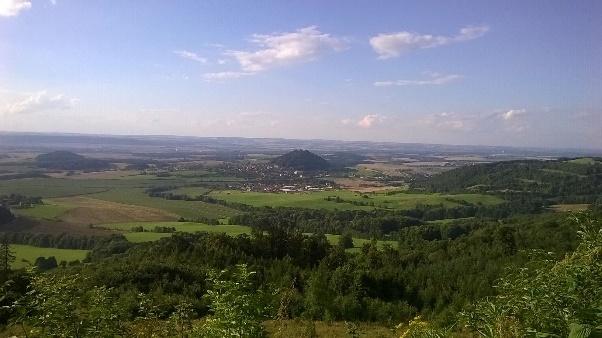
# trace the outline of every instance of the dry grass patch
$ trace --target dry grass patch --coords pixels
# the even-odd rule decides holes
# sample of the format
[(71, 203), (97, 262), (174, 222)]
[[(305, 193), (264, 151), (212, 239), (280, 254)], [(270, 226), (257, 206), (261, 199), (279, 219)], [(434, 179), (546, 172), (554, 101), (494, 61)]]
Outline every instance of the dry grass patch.
[(124, 222), (159, 221), (167, 221), (176, 220), (178, 216), (163, 210), (147, 207), (113, 202), (87, 197), (74, 197), (58, 198), (52, 199), (52, 203), (59, 205), (64, 205), (71, 208), (59, 217), (62, 221), (75, 224), (100, 224)]
[(555, 211), (558, 212), (582, 211), (587, 210), (589, 206), (589, 204), (555, 204), (557, 205), (552, 205), (550, 208)]

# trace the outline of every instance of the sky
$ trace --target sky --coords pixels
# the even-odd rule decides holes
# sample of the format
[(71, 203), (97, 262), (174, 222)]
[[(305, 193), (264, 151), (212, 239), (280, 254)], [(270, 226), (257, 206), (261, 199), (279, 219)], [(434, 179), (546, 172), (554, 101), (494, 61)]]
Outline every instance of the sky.
[(493, 1), (300, 1), (68, 0), (0, 0), (0, 131), (62, 132), (106, 134), (270, 137), (543, 147), (559, 148), (602, 149), (602, 2), (597, 0), (569, 1)]

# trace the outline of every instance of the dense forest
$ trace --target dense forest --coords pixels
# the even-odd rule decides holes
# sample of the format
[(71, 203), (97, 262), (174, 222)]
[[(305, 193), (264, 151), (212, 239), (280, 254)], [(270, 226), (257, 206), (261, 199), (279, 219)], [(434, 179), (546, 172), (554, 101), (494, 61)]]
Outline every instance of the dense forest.
[(36, 158), (37, 167), (49, 169), (74, 170), (101, 170), (109, 168), (112, 164), (108, 161), (99, 159), (88, 158), (84, 156), (67, 151), (55, 151), (50, 153), (38, 155)]
[(556, 203), (592, 203), (599, 199), (602, 194), (602, 161), (596, 158), (569, 160), (565, 159), (545, 161), (537, 160), (527, 160), (499, 162), (461, 167), (418, 182), (414, 186), (436, 192), (458, 192), (475, 191), (511, 195), (529, 195), (533, 197), (544, 198)]
[[(207, 233), (179, 234), (155, 242), (133, 245), (118, 237), (97, 244), (83, 265), (64, 266), (47, 277), (23, 271), (10, 272), (4, 278), (5, 295), (1, 301), (5, 306), (29, 295), (25, 290), (52, 286), (39, 284), (41, 279), (62, 280), (76, 275), (77, 285), (65, 284), (52, 294), (61, 298), (56, 292), (81, 292), (101, 287), (113, 304), (110, 308), (118, 308), (121, 321), (134, 323), (142, 317), (143, 305), (150, 309), (157, 320), (167, 322), (186, 305), (188, 316), (199, 317), (216, 314), (211, 292), (217, 272), (224, 270), (222, 283), (232, 282), (238, 274), (251, 271), (244, 281), (259, 313), (248, 318), (274, 318), (277, 314), (284, 318), (303, 318), (324, 320), (375, 321), (391, 325), (409, 321), (419, 314), (438, 327), (447, 328), (458, 320), (458, 313), (465, 311), (477, 300), (499, 293), (492, 285), (510, 268), (527, 266), (533, 261), (533, 252), (548, 253), (547, 262), (558, 261), (566, 254), (578, 248), (580, 224), (557, 214), (547, 214), (539, 216), (522, 216), (506, 220), (502, 223), (486, 221), (463, 222), (461, 230), (454, 230), (453, 226), (407, 226), (403, 231), (397, 248), (387, 247), (378, 249), (376, 242), (368, 243), (357, 253), (347, 253), (342, 245), (332, 245), (320, 234), (304, 235), (300, 231), (274, 227), (237, 237)], [(40, 325), (33, 313), (19, 314), (17, 308), (8, 306), (2, 313), (2, 323), (24, 321), (30, 325)], [(601, 213), (599, 209), (586, 219), (590, 227), (598, 226)], [(68, 303), (76, 308), (90, 306), (82, 299), (82, 304)], [(593, 244), (599, 256), (600, 242)], [(232, 266), (244, 267), (244, 272), (236, 271)], [(479, 322), (472, 317), (475, 326)]]
[(290, 152), (282, 155), (272, 160), (272, 164), (273, 163), (282, 167), (295, 169), (302, 170), (325, 170), (330, 167), (330, 163), (323, 158), (307, 150), (294, 150)]

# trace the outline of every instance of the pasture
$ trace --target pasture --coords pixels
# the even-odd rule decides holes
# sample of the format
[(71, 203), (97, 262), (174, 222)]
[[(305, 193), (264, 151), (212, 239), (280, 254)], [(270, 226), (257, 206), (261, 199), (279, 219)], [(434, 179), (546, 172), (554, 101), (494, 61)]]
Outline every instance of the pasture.
[(434, 205), (441, 204), (447, 207), (457, 206), (465, 202), (488, 205), (493, 205), (503, 202), (500, 198), (491, 195), (473, 194), (456, 194), (452, 195), (420, 193), (408, 193), (401, 191), (390, 193), (377, 192), (369, 193), (359, 193), (345, 190), (314, 192), (284, 193), (246, 192), (229, 190), (231, 191), (213, 191), (209, 195), (217, 199), (250, 205), (256, 207), (270, 206), (275, 207), (292, 207), (316, 209), (343, 210), (371, 210), (375, 208), (392, 209), (409, 209), (414, 208), (418, 205)]
[(44, 204), (38, 205), (33, 206), (35, 207), (20, 209), (14, 209), (13, 211), (16, 215), (45, 220), (49, 220), (54, 221), (59, 219), (61, 215), (62, 215), (72, 208), (68, 206), (55, 204), (45, 199)]
[[(368, 239), (353, 237), (353, 248), (346, 249), (349, 252), (359, 252), (364, 245), (369, 243), (373, 240)], [(387, 245), (395, 249), (397, 248), (398, 242), (394, 240), (377, 240), (376, 242), (378, 249), (382, 249)], [(331, 245), (337, 245), (342, 235), (325, 234), (327, 239)]]
[(36, 247), (28, 245), (13, 244), (9, 245), (15, 254), (16, 258), (11, 267), (16, 269), (23, 268), (33, 264), (38, 257), (47, 257), (54, 256), (59, 264), (62, 261), (70, 262), (77, 260), (83, 260), (88, 252), (88, 250), (64, 249)]
[(237, 225), (213, 225), (191, 222), (129, 222), (125, 223), (118, 223), (106, 224), (99, 226), (108, 229), (129, 232), (132, 228), (141, 226), (146, 231), (152, 231), (156, 226), (165, 227), (174, 227), (179, 232), (191, 232), (189, 233), (200, 232), (225, 233), (234, 236), (241, 234), (250, 234), (251, 230), (250, 227)]

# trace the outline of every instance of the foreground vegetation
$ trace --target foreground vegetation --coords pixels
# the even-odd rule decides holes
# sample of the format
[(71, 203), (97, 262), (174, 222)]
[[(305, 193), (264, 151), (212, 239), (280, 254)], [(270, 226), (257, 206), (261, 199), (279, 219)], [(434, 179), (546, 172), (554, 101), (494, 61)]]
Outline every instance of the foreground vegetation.
[[(368, 244), (356, 255), (345, 254), (318, 236), (296, 236), (290, 233), (274, 231), (264, 235), (257, 233), (252, 237), (234, 238), (222, 235), (180, 235), (154, 243), (118, 249), (116, 243), (94, 250), (89, 258), (93, 265), (65, 267), (48, 273), (12, 272), (4, 276), (2, 303), (8, 306), (2, 314), (14, 330), (30, 336), (170, 336), (215, 337), (231, 336), (258, 337), (266, 334), (262, 321), (270, 317), (286, 331), (287, 318), (364, 321), (375, 320), (393, 326), (401, 322), (399, 330), (408, 337), (471, 335), (490, 337), (516, 337), (549, 335), (591, 337), (601, 333), (602, 265), (602, 234), (600, 214), (574, 215), (571, 224), (579, 231), (578, 245), (565, 256), (552, 254), (548, 249), (520, 253), (520, 245), (513, 247), (506, 230), (501, 234), (501, 241), (485, 249), (498, 251), (496, 255), (474, 257), (506, 271), (496, 282), (497, 289), (483, 292), (478, 281), (483, 273), (481, 264), (478, 271), (470, 268), (465, 255), (457, 262), (464, 262), (456, 277), (470, 277), (454, 280), (451, 270), (445, 273), (429, 295), (428, 287), (412, 293), (412, 279), (419, 283), (422, 275), (432, 281), (438, 268), (429, 263), (427, 273), (416, 270), (404, 275), (405, 282), (395, 282), (398, 272), (393, 266), (409, 266), (406, 257), (426, 250), (405, 248), (399, 252), (376, 250)], [(446, 245), (449, 254), (451, 247), (465, 248), (488, 231)], [(458, 309), (438, 316), (427, 315), (447, 302), (445, 309)], [(481, 242), (472, 244), (471, 250), (485, 250)], [(124, 250), (125, 255), (111, 256), (109, 250)], [(464, 291), (458, 295), (441, 291), (449, 288)], [(450, 267), (454, 256), (440, 257)], [(309, 324), (306, 335), (311, 336), (317, 329)], [(415, 315), (419, 313), (432, 317), (428, 322)], [(153, 275), (163, 275), (162, 281), (146, 277)], [(509, 268), (519, 261), (521, 269)], [(453, 283), (463, 283), (456, 288)]]

